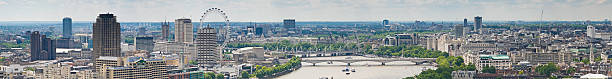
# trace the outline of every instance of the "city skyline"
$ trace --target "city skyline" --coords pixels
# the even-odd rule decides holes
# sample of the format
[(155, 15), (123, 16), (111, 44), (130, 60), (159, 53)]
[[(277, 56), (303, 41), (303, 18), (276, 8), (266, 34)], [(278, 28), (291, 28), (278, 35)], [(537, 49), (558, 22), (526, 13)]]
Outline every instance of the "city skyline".
[[(384, 19), (388, 19), (392, 21), (412, 21), (416, 20), (435, 21), (460, 21), (464, 18), (468, 18), (476, 16), (483, 16), (486, 21), (511, 21), (515, 20), (534, 21), (539, 21), (542, 10), (544, 13), (542, 20), (547, 21), (581, 21), (585, 20), (600, 21), (611, 17), (612, 11), (606, 10), (606, 7), (612, 7), (612, 1), (604, 0), (521, 0), (513, 1), (463, 0), (445, 0), (441, 1), (433, 0), (428, 1), (412, 0), (400, 0), (396, 1), (384, 0), (350, 1), (321, 1), (315, 0), (293, 1), (262, 0), (236, 1), (131, 1), (95, 1), (79, 0), (73, 1), (69, 0), (65, 1), (26, 1), (0, 0), (0, 9), (6, 10), (5, 15), (0, 15), (0, 21), (57, 21), (64, 17), (72, 17), (74, 21), (93, 21), (94, 17), (90, 17), (102, 13), (112, 13), (117, 15), (120, 22), (141, 22), (170, 20), (184, 17), (193, 19), (197, 21), (203, 10), (210, 7), (215, 7), (224, 9), (232, 22), (280, 22), (281, 19), (295, 19), (299, 21), (378, 21)], [(209, 17), (215, 21), (222, 17)]]
[(355, 0), (194, 0), (21, 0), (0, 0), (0, 9), (4, 13), (0, 17), (0, 79), (335, 79), (532, 79), (612, 79), (612, 22), (608, 19), (612, 13), (607, 7), (612, 7), (612, 1), (606, 0)]

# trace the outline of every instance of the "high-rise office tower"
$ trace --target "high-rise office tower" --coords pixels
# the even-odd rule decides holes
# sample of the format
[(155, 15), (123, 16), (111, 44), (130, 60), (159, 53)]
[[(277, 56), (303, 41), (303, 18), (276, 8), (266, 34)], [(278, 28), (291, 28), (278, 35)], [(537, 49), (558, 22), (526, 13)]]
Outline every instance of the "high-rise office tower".
[(122, 56), (121, 51), (121, 38), (120, 23), (117, 22), (116, 18), (117, 17), (112, 14), (100, 14), (97, 18), (95, 23), (93, 23), (93, 48), (94, 58), (96, 58), (100, 56), (109, 56), (120, 57)]
[(167, 22), (165, 21), (161, 23), (162, 27), (162, 37), (163, 39), (161, 40), (168, 41), (169, 39), (169, 33), (170, 35), (169, 26), (170, 22)]
[(455, 25), (453, 30), (455, 35), (455, 36), (459, 37), (463, 36), (463, 27), (465, 26), (459, 25)]
[[(468, 19), (466, 18), (464, 18), (463, 22), (463, 26), (461, 27), (470, 27), (468, 25)], [(468, 30), (464, 31), (465, 32), (469, 32), (469, 31), (469, 28), (467, 28)], [(465, 30), (465, 29), (464, 28), (464, 30)]]
[(288, 31), (285, 31), (289, 37), (290, 36), (297, 35), (297, 33), (300, 33), (298, 29), (296, 28), (295, 19), (284, 19), (283, 22), (283, 27)]
[(66, 17), (64, 18), (63, 19), (63, 33), (62, 31), (63, 35), (63, 38), (72, 38), (72, 19), (70, 17)]
[(56, 59), (56, 40), (54, 40), (50, 38), (46, 38), (46, 36), (44, 35), (41, 36), (42, 46), (44, 47), (41, 47), (43, 51), (41, 51), (41, 55), (40, 59), (45, 59), (46, 57), (46, 60), (52, 60)]
[(466, 18), (464, 18), (463, 26), (466, 27), (469, 25), (466, 23), (468, 23), (468, 19)]
[(30, 47), (30, 51), (31, 55), (30, 53), (31, 61), (39, 60), (38, 59), (40, 55), (40, 51), (42, 50), (41, 42), (40, 33), (37, 31), (35, 31), (31, 33), (30, 38), (30, 43), (31, 41)]
[(475, 17), (474, 18), (474, 29), (472, 29), (476, 32), (480, 33), (482, 31), (480, 30), (482, 27), (482, 17), (478, 16), (477, 16)]
[(591, 25), (588, 25), (587, 28), (587, 36), (593, 38), (595, 38), (595, 27)]
[(217, 46), (218, 46), (216, 41), (217, 37), (216, 36), (216, 32), (214, 28), (206, 27), (199, 29), (197, 33), (196, 39), (197, 57), (196, 61), (197, 61), (198, 66), (203, 66), (208, 67), (216, 65), (218, 60), (220, 59), (220, 54), (221, 53), (217, 52)]
[(193, 43), (193, 25), (190, 19), (178, 19), (176, 20), (175, 21), (175, 35), (174, 37), (176, 42), (180, 43), (184, 43), (191, 44)]
[(283, 26), (287, 28), (295, 28), (296, 24), (295, 26), (295, 19), (284, 19), (283, 22)]
[(389, 20), (386, 19), (382, 21), (383, 26), (388, 26), (389, 24)]
[(31, 35), (30, 39), (31, 43), (30, 48), (31, 57), (31, 61), (42, 60), (54, 60), (56, 56), (55, 57), (56, 51), (55, 53), (56, 45), (55, 47), (56, 43), (55, 40), (49, 39), (51, 38), (46, 38), (46, 35), (41, 35), (38, 31), (34, 31)]

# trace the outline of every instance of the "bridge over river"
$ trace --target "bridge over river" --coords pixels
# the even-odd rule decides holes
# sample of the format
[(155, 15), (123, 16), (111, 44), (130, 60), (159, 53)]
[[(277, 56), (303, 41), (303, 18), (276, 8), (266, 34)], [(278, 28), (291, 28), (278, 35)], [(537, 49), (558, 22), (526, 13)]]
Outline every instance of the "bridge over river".
[(317, 64), (315, 63), (329, 62), (327, 63), (340, 62), (347, 63), (348, 67), (349, 65), (350, 67), (351, 63), (369, 61), (375, 62), (379, 62), (382, 64), (380, 65), (385, 65), (385, 63), (393, 62), (398, 61), (408, 61), (413, 62), (417, 65), (419, 65), (425, 63), (431, 63), (435, 62), (436, 58), (379, 58), (381, 57), (373, 58), (357, 58), (347, 57), (343, 59), (341, 58), (329, 59), (325, 59), (307, 58), (303, 58), (301, 62), (310, 63), (314, 66)]

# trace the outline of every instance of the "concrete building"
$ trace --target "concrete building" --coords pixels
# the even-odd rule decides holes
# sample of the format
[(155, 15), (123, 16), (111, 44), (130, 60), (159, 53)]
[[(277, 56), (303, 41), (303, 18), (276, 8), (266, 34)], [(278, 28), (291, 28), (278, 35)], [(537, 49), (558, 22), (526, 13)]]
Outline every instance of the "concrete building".
[(428, 39), (426, 41), (427, 49), (436, 50), (438, 49), (437, 45), (438, 47), (438, 39), (435, 37), (430, 37), (425, 39)]
[(418, 34), (414, 33), (411, 33), (407, 34), (395, 34), (396, 39), (397, 41), (397, 45), (417, 45), (418, 43), (419, 38)]
[(383, 40), (383, 44), (386, 46), (392, 46), (397, 45), (397, 41), (396, 37), (391, 36), (387, 35)]
[(240, 59), (253, 60), (265, 60), (264, 55), (265, 51), (263, 47), (244, 47), (246, 48), (241, 48), (236, 50), (234, 54), (242, 54), (247, 58), (242, 58)]
[(121, 62), (125, 60), (124, 58), (108, 56), (99, 56), (95, 61), (95, 69), (98, 74), (95, 75), (98, 75), (94, 77), (98, 78), (102, 78), (106, 79), (110, 78), (110, 76), (108, 72), (106, 72), (106, 68), (111, 67), (118, 67), (124, 65), (124, 62)]
[(93, 44), (94, 58), (96, 58), (100, 56), (111, 56), (120, 57), (122, 56), (121, 51), (121, 36), (120, 25), (117, 21), (116, 18), (117, 17), (112, 14), (100, 14), (97, 18), (95, 23), (93, 23)]
[(193, 25), (190, 19), (179, 19), (175, 20), (175, 32), (174, 37), (176, 42), (181, 43), (193, 44), (193, 29)]
[(465, 71), (457, 70), (459, 71), (454, 71), (451, 73), (452, 77), (452, 79), (473, 79), (477, 74), (477, 72), (475, 71)]
[(71, 69), (72, 66), (67, 63), (58, 63), (54, 64), (46, 64), (48, 65), (41, 67), (43, 68), (39, 68), (35, 71), (42, 71), (41, 75), (37, 75), (38, 77), (36, 78), (45, 79), (70, 79), (70, 74), (69, 76)]
[(70, 72), (70, 78), (75, 79), (94, 79), (93, 75), (96, 74), (92, 71), (94, 70), (73, 70), (71, 71)]
[[(177, 59), (181, 59), (184, 61), (181, 63), (189, 63), (190, 61), (194, 61), (198, 58), (195, 57), (198, 57), (196, 51), (196, 46), (192, 44), (188, 44), (173, 42), (156, 42), (153, 53), (156, 53), (154, 54), (150, 54), (153, 56), (157, 56), (170, 55), (174, 54), (178, 55)], [(182, 67), (182, 64), (181, 66), (178, 67)]]
[(199, 79), (203, 77), (204, 76), (199, 75), (201, 74), (205, 74), (204, 73), (203, 71), (192, 71), (190, 72), (182, 72), (180, 73), (170, 74), (169, 79)]
[(464, 26), (459, 25), (455, 25), (453, 29), (453, 34), (457, 37), (462, 37), (464, 33), (463, 32), (463, 28)]
[(595, 29), (595, 27), (591, 25), (588, 25), (587, 28), (587, 33), (586, 33), (588, 37), (595, 38), (595, 32), (596, 34)]
[(90, 52), (88, 52), (88, 49), (69, 49), (60, 48), (56, 49), (56, 58), (70, 58), (68, 57), (76, 58), (80, 58), (78, 59), (84, 58), (84, 59), (92, 57), (91, 56)]
[(63, 18), (63, 26), (62, 30), (63, 30), (62, 32), (63, 38), (72, 38), (72, 19), (70, 17), (67, 17)]
[(462, 52), (466, 52), (473, 51), (471, 52), (486, 51), (495, 51), (505, 49), (504, 46), (491, 43), (468, 43), (464, 44), (458, 49)]
[(54, 60), (56, 57), (56, 41), (46, 37), (46, 35), (39, 35), (41, 34), (37, 31), (35, 31), (31, 34), (30, 41), (31, 41), (30, 48), (30, 61), (43, 60)]
[(197, 59), (196, 61), (200, 67), (203, 66), (210, 67), (216, 65), (218, 60), (220, 60), (220, 52), (218, 52), (218, 48), (217, 47), (218, 45), (216, 41), (217, 37), (216, 36), (216, 32), (214, 28), (209, 27), (205, 27), (200, 29), (199, 29), (197, 33), (196, 43), (195, 43), (197, 50)]
[(154, 38), (152, 37), (135, 37), (134, 43), (135, 43), (136, 50), (146, 50), (148, 52), (153, 52), (154, 46), (155, 46), (154, 43), (155, 45)]
[(471, 63), (476, 65), (477, 70), (481, 70), (483, 67), (490, 66), (495, 67), (495, 69), (500, 70), (507, 70), (512, 69), (511, 64), (512, 66), (512, 62), (509, 56), (505, 55), (498, 55), (484, 54), (480, 54), (472, 52), (470, 53), (464, 54), (463, 57), (467, 61), (463, 62), (467, 64)]
[(123, 66), (111, 67), (107, 67), (104, 72), (106, 73), (107, 79), (159, 79), (168, 79), (170, 74), (169, 73), (168, 68), (169, 70), (169, 67), (164, 60), (160, 59), (146, 59), (139, 57), (130, 57), (125, 61), (125, 65)]
[(57, 43), (59, 43), (55, 46), (58, 48), (82, 48), (83, 44), (73, 40), (74, 39), (66, 38), (59, 38), (61, 39), (57, 39)]
[(520, 52), (522, 53), (517, 53), (514, 55), (512, 55), (513, 61), (515, 63), (517, 63), (523, 61), (527, 61), (534, 64), (540, 64), (557, 63), (559, 64), (564, 63), (569, 63), (572, 61), (573, 57), (570, 52), (537, 52), (539, 53), (531, 52)]

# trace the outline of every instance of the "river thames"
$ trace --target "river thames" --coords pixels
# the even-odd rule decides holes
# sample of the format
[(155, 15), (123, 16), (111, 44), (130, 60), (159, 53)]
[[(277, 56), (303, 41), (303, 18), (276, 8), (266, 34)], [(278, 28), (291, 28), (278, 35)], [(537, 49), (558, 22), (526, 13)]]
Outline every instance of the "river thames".
[[(303, 62), (302, 63), (303, 66), (299, 69), (290, 73), (280, 76), (274, 79), (318, 79), (324, 77), (338, 79), (399, 79), (419, 74), (424, 68), (429, 69), (435, 69), (435, 66), (423, 65), (414, 65), (414, 63), (407, 61), (399, 61), (387, 63), (383, 66), (381, 66), (381, 63), (377, 62), (363, 61), (365, 62), (359, 62), (351, 63), (352, 66), (347, 67), (350, 69), (355, 69), (355, 72), (351, 72), (347, 76), (346, 72), (341, 71), (347, 68), (346, 63), (338, 62), (331, 62), (333, 63), (327, 62), (317, 63), (316, 66), (312, 66), (312, 64)], [(304, 58), (307, 59), (343, 59), (350, 56), (337, 56), (338, 57), (326, 57)], [(355, 59), (366, 58), (368, 57), (356, 56), (351, 56), (349, 57)]]

